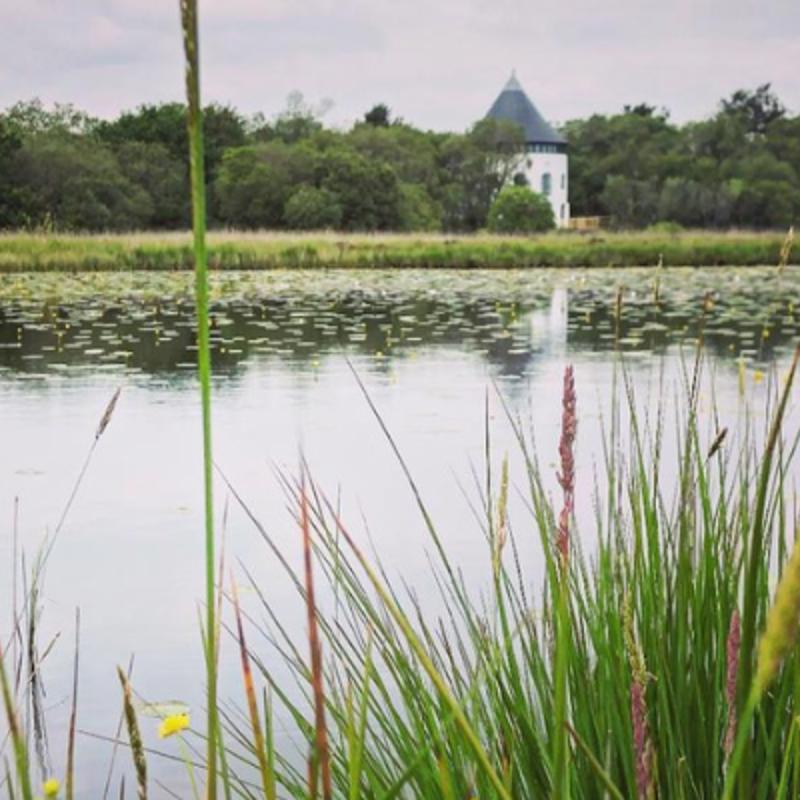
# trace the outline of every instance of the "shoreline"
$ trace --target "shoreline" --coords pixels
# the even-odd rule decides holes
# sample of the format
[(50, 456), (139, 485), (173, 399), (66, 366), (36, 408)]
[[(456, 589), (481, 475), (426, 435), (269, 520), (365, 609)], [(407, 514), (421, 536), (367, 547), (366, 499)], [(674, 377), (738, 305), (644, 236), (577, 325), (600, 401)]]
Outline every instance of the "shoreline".
[[(666, 267), (760, 266), (777, 264), (786, 235), (779, 233), (687, 231), (678, 233), (638, 232), (551, 233), (532, 237), (509, 237), (480, 234), (453, 236), (426, 234), (361, 234), (216, 231), (209, 234), (209, 265), (212, 270), (333, 269), (463, 269), (656, 267), (661, 263)], [(191, 270), (193, 263), (189, 232), (144, 232), (128, 234), (74, 234), (0, 233), (0, 273), (37, 272), (152, 271)], [(787, 263), (800, 265), (800, 250), (795, 250)]]

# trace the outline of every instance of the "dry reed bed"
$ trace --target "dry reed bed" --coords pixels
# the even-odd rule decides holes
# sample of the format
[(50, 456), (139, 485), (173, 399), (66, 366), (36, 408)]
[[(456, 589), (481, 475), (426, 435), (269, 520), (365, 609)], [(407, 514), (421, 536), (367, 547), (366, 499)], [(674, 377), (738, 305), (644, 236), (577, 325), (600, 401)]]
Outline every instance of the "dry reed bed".
[[(751, 266), (777, 263), (785, 236), (781, 233), (688, 231), (674, 234), (647, 232), (581, 234), (575, 233), (554, 233), (533, 237), (504, 237), (481, 234), (454, 236), (427, 234), (346, 234), (330, 232), (307, 233), (219, 231), (208, 235), (210, 269), (343, 268), (449, 268), (574, 267), (668, 266)], [(191, 236), (185, 232), (143, 232), (130, 234), (110, 235), (0, 233), (0, 272), (39, 271), (189, 270), (193, 263)]]

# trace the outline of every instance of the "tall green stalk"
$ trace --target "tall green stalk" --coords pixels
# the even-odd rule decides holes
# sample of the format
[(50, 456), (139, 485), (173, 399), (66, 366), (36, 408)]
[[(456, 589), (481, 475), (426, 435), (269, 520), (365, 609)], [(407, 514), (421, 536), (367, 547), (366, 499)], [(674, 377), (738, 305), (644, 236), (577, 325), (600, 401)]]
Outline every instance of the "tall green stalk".
[[(765, 549), (764, 543), (769, 527), (767, 509), (770, 483), (773, 479), (773, 460), (781, 434), (783, 422), (800, 356), (800, 345), (795, 352), (771, 426), (761, 462), (759, 478), (756, 488), (755, 507), (749, 545), (749, 560), (745, 574), (741, 645), (743, 656), (739, 671), (737, 691), (740, 707), (749, 707), (755, 661), (758, 620), (759, 582), (768, 562), (763, 555)], [(750, 752), (746, 748), (742, 755), (742, 762), (739, 774), (739, 797), (743, 800), (750, 798), (753, 766)], [(739, 727), (744, 728), (744, 720)]]
[(211, 444), (210, 352), (208, 310), (208, 272), (205, 236), (206, 222), (203, 135), (199, 85), (198, 26), (197, 0), (180, 0), (180, 4), (185, 56), (188, 136), (189, 140), (195, 282), (198, 346), (198, 373), (201, 397), (203, 440), (203, 465), (205, 508), (205, 530), (206, 622), (205, 640), (207, 683), (207, 738), (208, 800), (216, 800), (216, 790), (218, 714), (217, 716), (217, 642), (215, 612), (215, 544), (213, 514), (213, 466)]
[[(30, 768), (24, 734), (20, 727), (11, 691), (10, 683), (5, 668), (4, 653), (0, 645), (0, 691), (6, 716), (9, 734), (12, 743), (17, 771), (18, 785), (22, 800), (32, 800), (33, 796), (31, 787)], [(9, 796), (14, 798), (10, 781), (8, 787)]]

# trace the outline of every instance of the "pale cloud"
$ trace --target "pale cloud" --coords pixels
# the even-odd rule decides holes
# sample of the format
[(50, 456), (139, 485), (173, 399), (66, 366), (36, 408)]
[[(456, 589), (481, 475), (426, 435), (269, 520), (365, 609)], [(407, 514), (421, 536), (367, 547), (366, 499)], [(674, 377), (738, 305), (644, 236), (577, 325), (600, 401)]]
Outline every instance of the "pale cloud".
[[(375, 102), (385, 102), (398, 114), (420, 126), (461, 130), (484, 114), (513, 67), (544, 115), (555, 121), (617, 110), (625, 103), (646, 102), (669, 108), (678, 121), (711, 114), (720, 98), (739, 88), (771, 81), (786, 104), (800, 111), (800, 6), (796, 0), (678, 0), (615, 0), (560, 3), (525, 0), (304, 0), (200, 0), (204, 97), (231, 103), (248, 113), (263, 111), (268, 117), (280, 111), (290, 90), (300, 89), (312, 102), (328, 96), (335, 104), (328, 120), (348, 125)], [(140, 103), (179, 99), (183, 89), (177, 0), (0, 0), (0, 107), (36, 95), (47, 101), (70, 102), (105, 117)]]

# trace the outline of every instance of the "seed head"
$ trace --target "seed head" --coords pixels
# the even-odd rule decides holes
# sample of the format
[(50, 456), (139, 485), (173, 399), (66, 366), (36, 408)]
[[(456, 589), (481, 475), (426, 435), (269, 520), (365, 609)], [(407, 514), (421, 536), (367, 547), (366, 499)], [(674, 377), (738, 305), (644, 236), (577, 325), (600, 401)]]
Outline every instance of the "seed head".
[(727, 716), (726, 731), (723, 746), (725, 754), (729, 757), (732, 751), (735, 739), (737, 725), (736, 692), (740, 651), (740, 616), (738, 610), (734, 610), (731, 619), (726, 645), (727, 668), (726, 679), (726, 692)]
[(797, 638), (798, 625), (800, 624), (800, 536), (795, 541), (792, 552), (783, 569), (772, 606), (768, 612), (765, 630), (759, 643), (755, 685), (759, 694), (763, 692), (775, 676), (787, 654), (791, 651)]
[(570, 520), (574, 510), (574, 444), (577, 426), (576, 398), (573, 366), (566, 366), (564, 375), (562, 399), (562, 428), (559, 446), (560, 468), (557, 478), (563, 493), (563, 504), (559, 516), (556, 544), (563, 566), (567, 565), (569, 552), (569, 530)]

